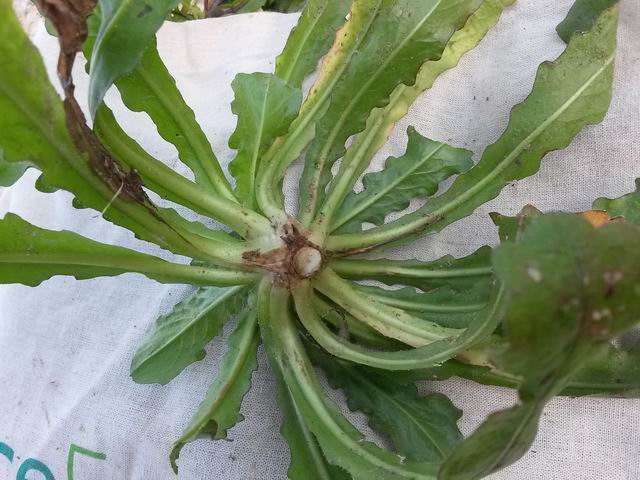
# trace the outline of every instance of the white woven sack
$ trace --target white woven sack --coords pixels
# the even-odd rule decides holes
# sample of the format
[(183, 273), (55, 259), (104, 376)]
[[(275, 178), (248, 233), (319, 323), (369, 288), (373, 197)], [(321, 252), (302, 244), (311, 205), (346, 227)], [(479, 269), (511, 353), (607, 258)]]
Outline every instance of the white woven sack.
[[(135, 350), (159, 314), (169, 311), (191, 288), (161, 285), (134, 274), (79, 282), (66, 277), (55, 278), (34, 289), (21, 286), (0, 286), (0, 479), (16, 480), (163, 480), (173, 478), (167, 457), (170, 447), (203, 398), (225, 347), (219, 338), (209, 346), (207, 359), (191, 366), (166, 387), (137, 385), (129, 378), (129, 365)], [(539, 174), (507, 188), (500, 197), (459, 223), (394, 255), (399, 258), (433, 258), (449, 253), (464, 255), (485, 244), (495, 244), (498, 237), (486, 214), (492, 211), (513, 214), (529, 202), (544, 210), (586, 210), (597, 196), (618, 196), (633, 189), (633, 179), (640, 174), (640, 0), (623, 0), (614, 99), (609, 115), (601, 125), (585, 129), (567, 150), (548, 155)], [(400, 124), (378, 159), (378, 165), (388, 155), (402, 155), (406, 142), (406, 127), (413, 124), (425, 136), (471, 149), (478, 155), (504, 131), (511, 107), (523, 100), (531, 89), (538, 63), (557, 57), (564, 47), (553, 30), (570, 8), (571, 0), (519, 0), (478, 48), (465, 57), (458, 68), (443, 75)], [(298, 16), (263, 13), (164, 26), (159, 35), (159, 50), (221, 159), (228, 163), (234, 154), (225, 144), (237, 121), (230, 111), (232, 78), (239, 72), (273, 71), (274, 60)], [(555, 399), (544, 412), (538, 439), (524, 460), (492, 477), (501, 480), (640, 480), (640, 400)], [(186, 447), (181, 456), (181, 480), (285, 479), (289, 453), (278, 432), (280, 419), (275, 400), (276, 389), (261, 352), (259, 371), (253, 375), (253, 387), (242, 406), (246, 420), (230, 431), (231, 442), (198, 441)], [(131, 234), (98, 218), (96, 212), (73, 210), (69, 193), (39, 194), (33, 188), (36, 173), (32, 171), (12, 188), (0, 190), (0, 217), (10, 210), (39, 226), (52, 229), (70, 229), (99, 241), (133, 247), (169, 258), (167, 253), (133, 238)], [(446, 383), (422, 385), (424, 392), (436, 390), (447, 393), (464, 412), (460, 428), (469, 434), (490, 411), (513, 404), (516, 396), (510, 391), (457, 380)], [(131, 135), (170, 166), (187, 175), (173, 147), (159, 138), (147, 116), (126, 111), (113, 91), (107, 99)], [(34, 40), (43, 53), (53, 79), (58, 44), (40, 28)], [(85, 95), (87, 82), (80, 64), (76, 70), (79, 98)], [(365, 417), (358, 413), (350, 418), (366, 432)], [(68, 468), (69, 454), (75, 451), (73, 469)], [(290, 193), (297, 182), (292, 177), (287, 186)], [(77, 447), (101, 454), (92, 456)]]

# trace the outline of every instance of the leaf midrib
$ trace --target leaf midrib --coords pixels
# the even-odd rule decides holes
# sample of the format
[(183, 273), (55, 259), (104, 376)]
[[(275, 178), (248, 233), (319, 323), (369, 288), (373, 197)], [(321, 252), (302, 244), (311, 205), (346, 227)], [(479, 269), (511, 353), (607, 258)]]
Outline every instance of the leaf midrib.
[(491, 173), (476, 183), (462, 194), (449, 203), (438, 210), (431, 213), (432, 216), (440, 216), (448, 213), (472, 197), (479, 191), (501, 174), (511, 163), (549, 127), (580, 98), (583, 93), (597, 80), (612, 63), (616, 55), (611, 55), (601, 67), (557, 110), (543, 122), (536, 129), (517, 145), (515, 149), (501, 161)]
[[(212, 310), (221, 305), (231, 297), (247, 287), (243, 286), (237, 286), (235, 287), (229, 287), (229, 290), (219, 297), (196, 315), (192, 320), (188, 322), (170, 338), (161, 345), (150, 352), (143, 361), (138, 364), (136, 370), (138, 370), (162, 352), (168, 348), (183, 335), (184, 332), (194, 327), (197, 323), (201, 321), (203, 317), (212, 311)], [(179, 356), (181, 356), (183, 352), (179, 352)]]
[(294, 72), (302, 55), (303, 50), (309, 39), (325, 13), (329, 4), (333, 0), (325, 0), (325, 2), (310, 26), (306, 31), (290, 63), (289, 71), (281, 78), (286, 82), (289, 83)]
[(201, 143), (199, 139), (194, 138), (195, 133), (191, 133), (193, 129), (187, 127), (186, 121), (180, 111), (166, 98), (163, 89), (159, 88), (153, 80), (153, 77), (149, 75), (144, 66), (140, 64), (136, 70), (139, 74), (141, 78), (148, 86), (153, 93), (174, 120), (180, 129), (182, 136), (186, 139), (194, 154), (189, 166), (197, 169), (199, 174), (205, 178), (213, 190), (217, 191), (215, 187), (215, 181), (210, 176), (207, 168), (201, 162), (203, 158), (211, 159), (211, 155)]
[[(297, 384), (309, 405), (318, 415), (323, 423), (335, 439), (347, 449), (356, 455), (367, 460), (372, 464), (388, 472), (393, 472), (402, 478), (431, 480), (435, 480), (433, 476), (407, 471), (392, 464), (370, 452), (363, 448), (360, 442), (354, 440), (344, 431), (337, 425), (330, 411), (329, 412), (325, 403), (315, 390), (314, 385), (309, 385), (305, 369), (306, 365), (296, 365), (296, 362), (290, 362), (293, 368), (289, 369), (295, 377)], [(287, 343), (291, 343), (290, 348), (297, 354), (299, 346), (299, 340), (295, 339), (286, 339)], [(291, 332), (287, 332), (287, 337), (291, 336)], [(286, 352), (288, 357), (290, 352)]]
[[(316, 120), (316, 116), (326, 105), (326, 101), (330, 99), (333, 88), (343, 75), (348, 65), (351, 58), (362, 43), (366, 35), (362, 35), (356, 43), (351, 48), (347, 59), (342, 62), (342, 66), (333, 72), (329, 81), (318, 99), (314, 102), (309, 110), (305, 110), (306, 101), (302, 106), (300, 112), (300, 122), (294, 122), (293, 128), (290, 133), (286, 138), (284, 144), (281, 148), (277, 157), (278, 163), (283, 159), (288, 159), (290, 151), (295, 148), (297, 140), (307, 131), (307, 127)], [(379, 0), (375, 8), (376, 13), (372, 14), (371, 19), (363, 30), (368, 32), (375, 19), (381, 7), (382, 0)]]
[(362, 201), (357, 204), (344, 216), (335, 222), (334, 228), (338, 228), (348, 222), (357, 217), (360, 213), (379, 201), (390, 192), (406, 180), (417, 170), (444, 148), (445, 143), (441, 142), (425, 156), (413, 165), (406, 173), (396, 177), (395, 179), (380, 190), (374, 192)]
[(260, 149), (265, 135), (264, 129), (266, 122), (266, 113), (273, 77), (269, 75), (263, 99), (261, 114), (258, 127), (258, 135), (252, 149), (250, 162), (250, 169), (248, 181), (250, 185), (248, 191), (251, 198), (251, 204), (254, 203), (253, 199), (255, 196), (254, 189), (257, 171), (258, 158), (260, 153)]
[[(254, 319), (250, 328), (246, 327), (236, 348), (240, 353), (234, 357), (231, 369), (224, 372), (227, 374), (223, 382), (223, 387), (219, 390), (217, 399), (206, 410), (206, 418), (188, 431), (187, 434), (182, 436), (182, 440), (193, 438), (194, 433), (197, 433), (202, 427), (207, 425), (213, 418), (221, 404), (226, 400), (226, 396), (235, 385), (243, 369), (248, 362), (251, 351), (250, 347), (254, 342), (257, 331), (257, 325)], [(220, 433), (221, 432), (216, 432), (216, 436)]]
[(389, 394), (381, 388), (375, 383), (370, 381), (357, 370), (352, 368), (352, 374), (358, 378), (362, 382), (366, 384), (368, 383), (374, 390), (378, 391), (381, 396), (387, 400), (387, 402), (393, 404), (411, 420), (411, 422), (417, 426), (418, 430), (421, 430), (438, 452), (439, 456), (443, 459), (447, 457), (447, 451), (440, 446), (439, 442), (437, 442), (428, 429), (424, 428), (418, 420), (414, 417), (413, 413), (406, 409), (404, 405), (393, 396)]
[(346, 120), (362, 97), (364, 95), (369, 92), (370, 87), (377, 79), (382, 72), (386, 71), (387, 67), (395, 58), (399, 53), (413, 38), (430, 18), (436, 9), (441, 5), (443, 0), (438, 0), (433, 7), (415, 27), (385, 59), (363, 85), (359, 87), (356, 95), (352, 97), (347, 107), (343, 110), (341, 115), (332, 130), (319, 157), (324, 165), (327, 155), (333, 147), (336, 137), (339, 135)]

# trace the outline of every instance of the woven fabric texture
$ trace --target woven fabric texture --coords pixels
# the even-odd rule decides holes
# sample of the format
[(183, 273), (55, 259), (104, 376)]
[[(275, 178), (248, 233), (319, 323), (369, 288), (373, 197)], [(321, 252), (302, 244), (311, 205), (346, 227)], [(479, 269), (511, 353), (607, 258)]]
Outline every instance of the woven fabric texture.
[[(0, 456), (0, 479), (14, 479), (26, 459), (39, 460), (57, 480), (67, 479), (67, 460), (71, 444), (107, 455), (105, 460), (77, 455), (74, 466), (74, 479), (161, 480), (173, 478), (167, 457), (170, 446), (190, 419), (214, 377), (225, 345), (219, 338), (209, 346), (207, 359), (191, 366), (166, 387), (135, 385), (128, 375), (133, 352), (155, 320), (191, 291), (189, 287), (161, 285), (135, 274), (126, 276), (77, 282), (67, 277), (56, 277), (35, 289), (16, 285), (0, 286), (0, 441), (15, 451), (13, 463)], [(603, 124), (585, 129), (568, 149), (548, 155), (538, 175), (507, 187), (500, 197), (479, 209), (474, 215), (436, 235), (389, 254), (395, 257), (430, 259), (446, 254), (465, 255), (483, 245), (497, 243), (497, 233), (487, 215), (493, 211), (514, 215), (527, 203), (544, 210), (585, 211), (598, 196), (618, 196), (632, 190), (634, 177), (640, 177), (640, 0), (623, 0), (614, 97), (610, 112)], [(401, 121), (372, 168), (378, 168), (388, 155), (401, 155), (406, 145), (406, 128), (412, 124), (425, 136), (471, 149), (478, 156), (505, 129), (511, 108), (528, 96), (539, 63), (556, 58), (564, 48), (554, 29), (568, 11), (572, 0), (521, 0), (505, 12), (498, 26), (455, 69), (442, 76)], [(159, 34), (159, 50), (221, 159), (228, 163), (234, 156), (226, 143), (237, 122), (230, 109), (232, 98), (231, 81), (238, 72), (273, 71), (275, 59), (298, 16), (263, 13), (164, 26)], [(561, 398), (550, 403), (543, 416), (538, 437), (530, 453), (521, 462), (491, 477), (497, 480), (631, 480), (640, 478), (640, 400)], [(182, 480), (277, 480), (286, 478), (289, 453), (279, 434), (280, 415), (275, 400), (276, 391), (262, 351), (252, 387), (243, 404), (244, 421), (230, 431), (231, 441), (198, 441), (186, 446), (180, 458)], [(99, 241), (133, 247), (171, 259), (168, 254), (97, 217), (97, 212), (73, 210), (69, 193), (44, 194), (34, 191), (35, 172), (30, 172), (14, 187), (0, 190), (0, 216), (11, 210), (40, 227), (72, 230)], [(511, 405), (517, 399), (512, 391), (455, 380), (440, 384), (423, 384), (420, 390), (446, 392), (465, 413), (459, 426), (468, 434), (493, 410)], [(107, 99), (128, 132), (157, 157), (187, 176), (189, 172), (177, 159), (175, 148), (161, 140), (147, 116), (127, 111), (113, 90)], [(55, 82), (56, 41), (40, 29), (34, 39)], [(287, 181), (286, 192), (293, 193), (302, 165), (295, 165)], [(82, 65), (77, 65), (78, 96), (83, 98), (87, 84)], [(369, 432), (363, 414), (349, 416), (364, 432)], [(26, 475), (29, 480), (46, 478), (35, 469)]]

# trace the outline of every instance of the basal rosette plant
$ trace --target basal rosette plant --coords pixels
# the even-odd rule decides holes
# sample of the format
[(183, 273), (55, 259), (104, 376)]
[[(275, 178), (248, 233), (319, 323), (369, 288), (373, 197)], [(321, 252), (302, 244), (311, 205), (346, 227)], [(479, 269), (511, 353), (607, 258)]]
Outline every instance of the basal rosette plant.
[[(485, 247), (465, 258), (446, 257), (433, 262), (369, 259), (367, 253), (438, 232), (497, 196), (508, 183), (535, 174), (545, 153), (566, 147), (583, 127), (603, 120), (612, 96), (618, 10), (615, 0), (578, 0), (557, 30), (567, 47), (555, 61), (541, 64), (531, 95), (513, 109), (507, 129), (474, 165), (470, 152), (427, 137), (410, 128), (406, 154), (388, 159), (381, 172), (364, 173), (395, 124), (415, 100), (482, 39), (514, 0), (309, 0), (272, 73), (239, 74), (233, 84), (237, 128), (228, 143), (236, 152), (227, 176), (157, 52), (154, 34), (177, 2), (39, 0), (39, 7), (55, 28), (61, 45), (58, 70), (65, 95), (62, 100), (49, 82), (41, 59), (14, 17), (9, 0), (0, 0), (0, 181), (8, 187), (29, 167), (42, 171), (37, 187), (47, 193), (61, 188), (73, 194), (77, 208), (90, 208), (142, 239), (194, 260), (189, 266), (87, 239), (72, 232), (42, 230), (9, 213), (0, 222), (0, 282), (35, 286), (57, 274), (82, 279), (136, 272), (160, 282), (193, 284), (199, 289), (159, 320), (136, 354), (130, 371), (135, 382), (167, 384), (187, 366), (203, 358), (205, 347), (232, 317), (238, 319), (214, 383), (169, 457), (176, 471), (181, 447), (202, 435), (219, 440), (241, 419), (240, 404), (250, 385), (259, 343), (263, 343), (279, 387), (279, 401), (284, 417), (281, 431), (291, 450), (290, 479), (477, 479), (517, 461), (531, 445), (545, 404), (556, 395), (637, 394), (640, 377), (639, 351), (617, 349), (612, 341), (640, 321), (640, 193), (596, 202), (594, 211), (581, 214), (544, 214), (529, 206), (516, 218), (494, 215), (502, 243), (496, 248)], [(444, 395), (419, 396), (414, 381), (444, 380), (453, 376), (518, 389), (520, 401), (513, 407), (493, 414), (465, 440), (456, 426), (462, 413)], [(182, 177), (149, 154), (121, 128), (102, 98), (114, 83), (128, 109), (146, 113), (194, 174), (195, 181)], [(331, 385), (345, 390), (349, 408), (368, 414), (371, 427), (389, 438), (392, 451), (367, 441), (323, 391), (316, 366), (324, 370)], [(81, 50), (88, 60), (90, 129), (74, 95), (72, 65)], [(294, 215), (285, 212), (282, 182), (290, 165), (302, 156), (306, 165), (299, 183), (299, 211)], [(227, 226), (231, 232), (210, 229), (151, 202), (147, 190)], [(302, 81), (318, 68), (317, 79), (305, 97)], [(353, 190), (362, 175), (363, 190)]]

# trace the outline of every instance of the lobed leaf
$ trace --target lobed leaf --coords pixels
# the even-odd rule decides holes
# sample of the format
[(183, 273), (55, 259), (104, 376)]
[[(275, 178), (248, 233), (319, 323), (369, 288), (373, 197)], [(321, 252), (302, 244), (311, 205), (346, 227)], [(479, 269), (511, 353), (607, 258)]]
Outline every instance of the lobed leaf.
[(299, 88), (291, 87), (275, 75), (263, 73), (253, 74), (238, 74), (232, 85), (235, 95), (232, 110), (238, 117), (237, 127), (229, 142), (230, 148), (238, 150), (237, 155), (230, 164), (230, 171), (237, 182), (237, 195), (244, 205), (256, 209), (255, 190), (256, 177), (262, 157), (275, 139), (286, 133), (291, 123), (298, 113), (302, 99), (302, 94)]
[[(481, 4), (481, 0), (452, 0), (446, 3), (438, 0), (425, 0), (418, 2), (407, 0), (356, 0), (352, 8), (350, 22), (362, 23), (367, 26), (360, 31), (356, 30), (355, 51), (349, 56), (341, 74), (331, 89), (331, 99), (325, 112), (316, 124), (316, 135), (307, 152), (305, 168), (301, 182), (301, 222), (309, 224), (323, 200), (325, 187), (330, 179), (332, 164), (344, 154), (346, 139), (365, 128), (367, 118), (373, 109), (388, 104), (390, 95), (399, 84), (413, 84), (420, 68), (425, 61), (439, 59), (447, 43), (456, 30), (462, 27), (468, 18)], [(349, 28), (340, 32), (335, 49), (342, 50), (343, 35), (350, 35)], [(363, 19), (358, 19), (358, 14), (363, 14)]]
[[(132, 111), (147, 113), (156, 126), (161, 137), (176, 147), (180, 160), (194, 172), (196, 182), (207, 190), (218, 193), (229, 199), (234, 199), (230, 186), (206, 136), (196, 119), (193, 111), (186, 103), (175, 82), (158, 53), (156, 40), (153, 36), (140, 60), (130, 72), (114, 81), (125, 105)], [(84, 46), (85, 55), (89, 61), (97, 38), (101, 20), (100, 9), (89, 18), (89, 35)], [(95, 115), (100, 114), (97, 108)]]
[(339, 411), (336, 405), (327, 398), (320, 385), (315, 372), (307, 356), (287, 307), (288, 293), (279, 289), (274, 289), (271, 293), (269, 302), (263, 299), (264, 305), (261, 309), (261, 327), (266, 348), (281, 371), (294, 401), (309, 429), (317, 439), (325, 456), (330, 463), (346, 470), (351, 474), (354, 480), (397, 480), (401, 479), (424, 480), (435, 480), (435, 464), (423, 462), (418, 463), (408, 462), (403, 463), (399, 457), (378, 447), (372, 443), (366, 441), (362, 435)]
[(463, 413), (443, 394), (432, 394), (422, 398), (418, 393), (415, 385), (398, 382), (393, 375), (359, 367), (324, 354), (316, 347), (307, 348), (313, 362), (322, 368), (333, 388), (341, 388), (346, 394), (348, 407), (353, 411), (361, 411), (369, 417), (369, 424), (374, 430), (389, 436), (397, 452), (410, 461), (443, 462), (462, 439), (462, 435), (456, 425)]
[(251, 375), (257, 368), (257, 351), (260, 341), (257, 323), (257, 313), (255, 304), (243, 312), (236, 328), (227, 341), (228, 348), (220, 364), (217, 377), (210, 387), (204, 400), (188, 426), (180, 438), (175, 442), (170, 457), (174, 473), (178, 473), (177, 461), (184, 445), (203, 436), (208, 436), (214, 440), (227, 438), (227, 430), (243, 420), (240, 410), (242, 401), (251, 386)]
[(408, 131), (408, 144), (406, 154), (401, 157), (391, 157), (387, 160), (383, 171), (366, 174), (363, 179), (364, 188), (362, 192), (349, 194), (336, 216), (333, 227), (342, 231), (358, 231), (362, 229), (361, 223), (383, 224), (388, 214), (405, 210), (413, 199), (430, 197), (438, 191), (439, 185), (449, 177), (462, 173), (473, 166), (471, 151), (451, 147), (442, 142), (437, 142), (423, 137), (411, 126)]
[(510, 409), (491, 415), (483, 425), (456, 450), (443, 467), (439, 478), (461, 480), (481, 478), (516, 461), (525, 453), (535, 438), (539, 418), (547, 401), (567, 387), (572, 379), (589, 361), (604, 358), (609, 348), (609, 341), (638, 322), (637, 312), (640, 308), (640, 257), (635, 246), (640, 240), (640, 231), (637, 227), (621, 223), (608, 225), (597, 229), (578, 216), (557, 214), (540, 217), (532, 221), (523, 234), (520, 242), (504, 244), (495, 251), (494, 262), (497, 274), (508, 290), (510, 299), (505, 326), (509, 347), (495, 356), (500, 368), (523, 378), (519, 391), (521, 403)]
[[(338, 205), (341, 198), (346, 195), (386, 141), (395, 123), (407, 114), (410, 107), (420, 95), (431, 87), (440, 74), (456, 66), (463, 55), (477, 46), (489, 30), (496, 24), (505, 8), (512, 4), (515, 0), (485, 0), (479, 8), (469, 18), (466, 24), (451, 37), (439, 60), (426, 62), (420, 69), (414, 86), (400, 85), (394, 90), (387, 107), (375, 109), (368, 118), (365, 130), (356, 136), (347, 150), (339, 171), (332, 183), (328, 194), (330, 198), (335, 197), (334, 204)], [(330, 206), (328, 201), (324, 208)], [(335, 222), (331, 226), (335, 230)]]
[(556, 61), (544, 63), (540, 68), (531, 95), (513, 110), (508, 128), (496, 143), (487, 148), (480, 162), (472, 169), (459, 177), (445, 193), (433, 199), (415, 212), (384, 226), (371, 229), (363, 233), (339, 235), (329, 240), (328, 247), (332, 250), (363, 248), (390, 242), (401, 238), (405, 241), (415, 238), (417, 232), (437, 231), (470, 214), (480, 205), (496, 197), (509, 182), (527, 177), (536, 172), (545, 153), (566, 147), (583, 127), (602, 121), (608, 109), (611, 99), (615, 55), (618, 9), (614, 7), (603, 14), (594, 29), (583, 35), (574, 35), (566, 50)]
[(205, 354), (204, 348), (212, 339), (221, 334), (224, 325), (232, 316), (245, 309), (248, 289), (245, 285), (226, 288), (206, 287), (198, 289), (195, 293), (176, 305), (171, 313), (160, 317), (134, 356), (131, 367), (131, 376), (135, 382), (143, 384), (157, 383), (165, 385), (178, 375), (189, 365), (204, 358)]

